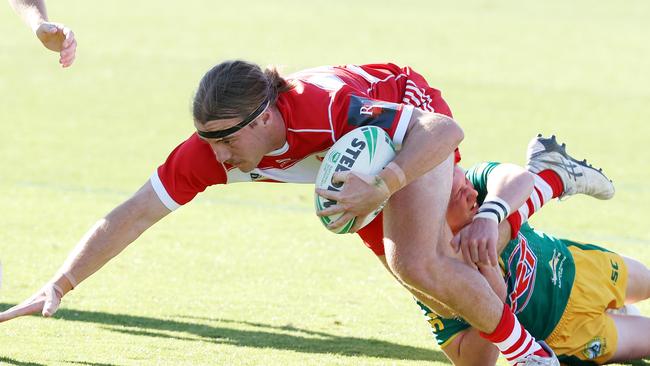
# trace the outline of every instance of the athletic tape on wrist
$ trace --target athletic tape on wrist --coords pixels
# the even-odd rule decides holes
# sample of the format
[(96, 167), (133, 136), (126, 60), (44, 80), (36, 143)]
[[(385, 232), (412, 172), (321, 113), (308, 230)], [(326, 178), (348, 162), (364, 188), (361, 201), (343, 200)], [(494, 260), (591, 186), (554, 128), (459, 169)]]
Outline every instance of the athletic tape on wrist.
[(488, 219), (493, 220), (498, 223), (504, 220), (509, 216), (510, 212), (510, 207), (508, 203), (502, 199), (496, 196), (491, 196), (486, 198), (482, 205), (480, 207), (477, 214), (475, 215), (474, 219), (480, 218), (484, 218)]
[(70, 283), (73, 290), (76, 286), (77, 288), (78, 283), (74, 276), (71, 273), (67, 272), (63, 272), (62, 274)]
[(399, 189), (403, 188), (406, 184), (406, 177), (404, 172), (401, 168), (400, 166), (393, 162), (391, 162), (384, 168), (391, 170), (396, 176), (398, 180), (400, 186)]
[(62, 288), (55, 283), (52, 283), (52, 288), (53, 286), (54, 290), (58, 292), (61, 297), (65, 296), (64, 295), (64, 292)]

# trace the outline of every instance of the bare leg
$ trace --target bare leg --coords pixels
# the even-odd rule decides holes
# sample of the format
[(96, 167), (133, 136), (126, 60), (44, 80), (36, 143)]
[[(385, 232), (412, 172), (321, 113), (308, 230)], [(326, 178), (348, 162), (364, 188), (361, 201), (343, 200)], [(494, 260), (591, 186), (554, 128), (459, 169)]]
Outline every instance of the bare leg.
[(480, 273), (459, 260), (452, 257), (452, 251), (450, 243), (452, 235), (445, 218), (452, 182), (452, 161), (449, 159), (393, 195), (384, 210), (384, 218), (386, 259), (393, 273), (407, 286), (424, 293), (445, 304), (456, 312), (476, 328), (487, 333), (494, 331), (500, 321), (503, 310), (503, 303), (493, 291)]
[(647, 335), (650, 324), (650, 318), (640, 316), (618, 315), (607, 314), (615, 320), (618, 336), (618, 344), (616, 353), (609, 362), (617, 362), (644, 358), (650, 356), (650, 339)]
[(449, 318), (453, 317), (457, 315), (450, 309), (445, 305), (438, 301), (402, 283), (400, 279), (396, 277), (388, 265), (385, 256), (376, 256), (392, 276), (399, 282), (418, 300), (424, 304), (437, 314), (443, 317)]
[(488, 341), (481, 337), (476, 329), (471, 328), (462, 332), (448, 345), (441, 350), (445, 353), (454, 366), (495, 366), (499, 355), (498, 349)]
[(623, 258), (628, 270), (628, 279), (626, 291), (626, 296), (625, 303), (633, 303), (650, 298), (650, 271), (643, 263), (631, 258), (623, 256)]

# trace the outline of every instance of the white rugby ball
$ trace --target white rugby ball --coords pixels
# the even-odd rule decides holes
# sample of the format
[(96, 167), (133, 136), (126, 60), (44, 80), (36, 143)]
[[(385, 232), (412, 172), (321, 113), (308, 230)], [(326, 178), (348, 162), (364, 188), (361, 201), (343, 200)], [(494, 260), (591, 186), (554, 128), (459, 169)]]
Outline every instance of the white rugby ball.
[[(352, 171), (372, 175), (376, 175), (389, 163), (393, 160), (396, 154), (394, 145), (389, 135), (381, 128), (374, 126), (364, 126), (353, 130), (344, 135), (330, 148), (321, 164), (315, 184), (317, 188), (338, 192), (343, 188), (343, 183), (332, 184), (332, 177), (335, 172), (344, 171)], [(315, 199), (316, 210), (320, 211), (333, 205), (337, 202), (327, 199), (316, 194)], [(354, 224), (356, 219), (351, 219), (345, 224), (332, 232), (340, 234), (348, 233)], [(325, 226), (339, 218), (342, 214), (320, 217), (321, 222)], [(382, 210), (383, 206), (367, 216), (363, 223), (362, 227), (371, 222)]]

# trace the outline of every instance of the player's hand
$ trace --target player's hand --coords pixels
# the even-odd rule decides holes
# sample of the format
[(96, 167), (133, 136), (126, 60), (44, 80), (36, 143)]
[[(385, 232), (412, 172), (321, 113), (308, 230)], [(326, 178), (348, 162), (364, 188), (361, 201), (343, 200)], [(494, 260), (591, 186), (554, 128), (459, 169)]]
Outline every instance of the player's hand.
[(456, 250), (460, 250), (466, 263), (472, 265), (476, 264), (491, 265), (493, 266), (498, 264), (496, 249), (498, 237), (498, 223), (492, 220), (483, 218), (477, 218), (459, 232), (456, 236), (454, 243), (457, 245)]
[(350, 220), (356, 217), (355, 223), (349, 232), (356, 232), (359, 228), (366, 216), (380, 207), (390, 196), (390, 192), (384, 181), (377, 176), (371, 176), (356, 172), (347, 171), (335, 173), (332, 178), (332, 182), (336, 184), (343, 183), (343, 188), (338, 192), (334, 192), (323, 189), (316, 189), (316, 193), (323, 197), (337, 202), (337, 203), (321, 211), (317, 212), (317, 216), (328, 216), (343, 213), (338, 219), (328, 225), (329, 228), (334, 229), (339, 228)]
[(43, 22), (35, 30), (36, 35), (46, 48), (59, 53), (60, 57), (59, 62), (63, 67), (69, 67), (74, 61), (76, 54), (76, 48), (77, 44), (73, 32), (68, 28), (61, 24), (48, 22)]
[(59, 308), (64, 291), (52, 282), (44, 286), (31, 297), (19, 304), (0, 313), (0, 322), (8, 321), (17, 317), (33, 314), (39, 312), (46, 317), (52, 316)]

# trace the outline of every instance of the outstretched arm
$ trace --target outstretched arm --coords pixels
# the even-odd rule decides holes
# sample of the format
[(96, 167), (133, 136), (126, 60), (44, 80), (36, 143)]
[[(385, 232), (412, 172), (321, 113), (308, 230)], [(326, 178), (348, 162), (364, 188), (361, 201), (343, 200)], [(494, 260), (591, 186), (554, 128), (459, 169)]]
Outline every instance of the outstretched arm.
[(129, 199), (115, 208), (105, 217), (100, 220), (84, 235), (55, 276), (42, 288), (27, 300), (5, 311), (0, 314), (0, 322), (12, 319), (20, 316), (41, 312), (45, 316), (51, 316), (57, 309), (63, 296), (79, 283), (89, 277), (136, 239), (146, 230), (170, 212), (159, 199), (149, 181), (148, 182)]
[(47, 48), (60, 54), (60, 64), (64, 67), (68, 67), (73, 63), (76, 53), (76, 42), (73, 32), (62, 24), (54, 23), (48, 21), (47, 13), (45, 4), (43, 0), (9, 0), (9, 2), (17, 13), (32, 30), (43, 44)]

